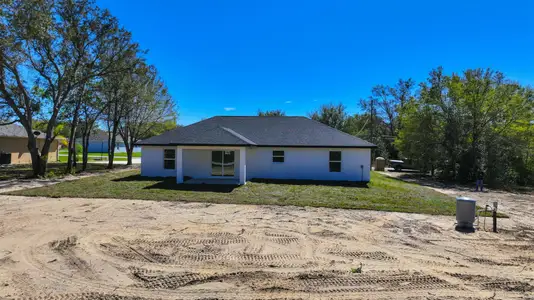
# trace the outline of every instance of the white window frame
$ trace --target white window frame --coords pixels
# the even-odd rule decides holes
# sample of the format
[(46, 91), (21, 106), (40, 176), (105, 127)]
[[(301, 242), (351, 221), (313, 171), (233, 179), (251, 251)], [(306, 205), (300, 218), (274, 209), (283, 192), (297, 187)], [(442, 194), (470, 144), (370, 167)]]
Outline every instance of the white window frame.
[[(176, 168), (176, 149), (170, 148), (166, 148), (168, 149), (163, 149), (163, 169), (166, 170), (175, 170)], [(170, 150), (174, 151), (174, 158), (166, 158), (165, 155), (165, 151), (168, 151), (166, 150)], [(173, 168), (166, 168), (166, 161), (173, 161)]]
[[(330, 152), (329, 150), (329, 172), (336, 173), (337, 173), (341, 172), (342, 168), (342, 151), (331, 150)], [(339, 152), (340, 154), (340, 159), (338, 160), (331, 160), (331, 158), (330, 157), (332, 152)], [(331, 163), (339, 163), (339, 171), (332, 171), (331, 167)]]
[[(273, 150), (272, 153), (272, 163), (285, 163), (285, 151), (283, 150)], [(282, 162), (278, 162), (274, 161), (275, 156), (277, 158), (282, 158), (283, 160)], [(282, 155), (275, 155), (275, 152), (282, 152)]]

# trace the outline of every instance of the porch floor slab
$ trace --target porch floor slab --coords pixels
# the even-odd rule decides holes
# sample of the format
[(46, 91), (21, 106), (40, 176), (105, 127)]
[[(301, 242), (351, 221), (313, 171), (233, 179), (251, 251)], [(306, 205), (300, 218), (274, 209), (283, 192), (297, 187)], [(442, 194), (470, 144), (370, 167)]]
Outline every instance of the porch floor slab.
[(231, 185), (239, 185), (239, 180), (234, 178), (204, 178), (206, 179), (198, 178), (194, 178), (188, 180), (183, 183), (188, 184), (210, 184)]

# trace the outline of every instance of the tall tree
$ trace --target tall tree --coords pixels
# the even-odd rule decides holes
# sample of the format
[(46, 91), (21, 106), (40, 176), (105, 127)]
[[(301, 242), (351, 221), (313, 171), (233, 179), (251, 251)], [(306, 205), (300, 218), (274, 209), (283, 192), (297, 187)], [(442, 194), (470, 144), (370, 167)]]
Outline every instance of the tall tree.
[(530, 121), (534, 119), (533, 108), (533, 91), (505, 78), (503, 74), (490, 70), (474, 69), (458, 74), (444, 75), (442, 67), (431, 71), (426, 82), (420, 84), (420, 91), (405, 105), (401, 119), (403, 125), (395, 142), (403, 154), (413, 158), (421, 170), (438, 171), (439, 176), (446, 179), (466, 182), (474, 180), (478, 173), (483, 171), (486, 182), (493, 186), (513, 184), (534, 184), (534, 168), (529, 162), (529, 133), (531, 129)]
[(114, 159), (115, 149), (117, 142), (117, 137), (119, 134), (119, 126), (124, 117), (128, 115), (129, 111), (133, 109), (131, 103), (138, 93), (139, 84), (141, 80), (142, 75), (145, 70), (144, 65), (139, 62), (136, 57), (132, 57), (130, 61), (124, 61), (125, 66), (131, 66), (131, 68), (121, 73), (117, 73), (103, 78), (101, 88), (101, 93), (106, 105), (104, 116), (108, 134), (108, 169), (114, 168)]
[(280, 109), (275, 109), (277, 110), (268, 110), (264, 111), (258, 110), (258, 116), (284, 116), (286, 115), (284, 111)]
[(332, 104), (323, 105), (317, 110), (310, 113), (307, 115), (312, 119), (318, 121), (324, 124), (339, 130), (344, 130), (346, 122), (348, 116), (346, 112), (346, 107), (340, 103), (336, 105)]
[[(130, 42), (130, 34), (119, 27), (117, 20), (106, 11), (100, 10), (92, 0), (13, 0), (0, 2), (2, 20), (0, 30), (0, 97), (11, 109), (28, 134), (28, 148), (31, 154), (34, 175), (44, 175), (46, 168), (50, 146), (55, 137), (54, 132), (58, 119), (68, 99), (89, 80), (118, 70), (114, 66), (125, 57), (137, 51), (137, 45)], [(33, 132), (33, 118), (40, 113), (47, 116), (47, 123), (44, 143), (39, 152)]]
[(377, 85), (372, 88), (372, 97), (376, 100), (375, 102), (377, 105), (377, 111), (381, 117), (385, 120), (388, 125), (389, 131), (389, 136), (394, 137), (396, 133), (396, 125), (398, 113), (398, 104), (395, 98), (391, 96), (390, 89), (389, 87), (382, 85)]
[(170, 121), (176, 123), (176, 114), (172, 99), (169, 94), (165, 85), (157, 75), (155, 68), (149, 66), (144, 73), (139, 73), (134, 83), (135, 94), (125, 105), (130, 107), (125, 109), (125, 113), (119, 124), (119, 133), (123, 140), (126, 149), (127, 157), (127, 164), (131, 166), (134, 146), (138, 141), (152, 136), (153, 131), (157, 128), (158, 123), (164, 123)]
[(88, 164), (88, 157), (89, 141), (94, 129), (95, 125), (102, 115), (106, 107), (106, 104), (101, 94), (98, 89), (99, 85), (94, 82), (90, 82), (87, 87), (87, 93), (80, 99), (82, 100), (80, 108), (80, 135), (82, 143), (82, 170), (86, 171)]
[(389, 94), (393, 97), (395, 102), (397, 106), (396, 109), (398, 117), (397, 116), (396, 124), (397, 128), (402, 128), (402, 115), (405, 107), (409, 101), (413, 99), (413, 89), (415, 86), (415, 81), (410, 78), (406, 80), (399, 79), (397, 83), (394, 87), (389, 87)]

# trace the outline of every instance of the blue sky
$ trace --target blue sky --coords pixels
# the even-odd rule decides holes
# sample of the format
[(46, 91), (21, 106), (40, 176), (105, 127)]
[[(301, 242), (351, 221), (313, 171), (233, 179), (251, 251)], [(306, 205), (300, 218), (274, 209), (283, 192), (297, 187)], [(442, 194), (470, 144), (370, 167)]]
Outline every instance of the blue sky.
[(394, 84), (398, 78), (411, 78), (422, 82), (431, 69), (440, 65), (448, 72), (460, 72), (466, 68), (489, 67), (504, 72), (508, 77), (522, 83), (534, 85), (534, 1), (470, 1), (424, 1), (290, 0), (212, 0), (165, 1), (161, 0), (97, 0), (97, 4), (110, 10), (143, 48), (149, 49), (148, 62), (156, 66), (179, 107), (179, 124), (189, 124), (214, 115), (255, 115), (258, 109), (283, 109), (289, 115), (304, 115), (325, 103), (343, 102), (351, 113), (358, 112), (358, 100), (368, 96), (374, 84)]

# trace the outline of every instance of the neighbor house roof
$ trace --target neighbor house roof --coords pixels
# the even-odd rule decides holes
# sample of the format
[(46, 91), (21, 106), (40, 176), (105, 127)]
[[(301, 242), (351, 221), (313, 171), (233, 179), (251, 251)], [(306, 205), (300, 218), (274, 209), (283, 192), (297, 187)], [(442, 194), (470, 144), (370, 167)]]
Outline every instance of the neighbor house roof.
[(157, 136), (149, 138), (138, 143), (140, 145), (152, 145), (156, 146), (167, 145), (196, 145), (200, 146), (204, 145), (235, 146), (306, 147), (373, 148), (375, 145), (359, 138), (345, 133), (323, 124), (305, 117), (240, 117), (216, 116), (184, 127), (180, 127)]
[[(92, 133), (91, 134), (89, 140), (91, 142), (105, 142), (107, 143), (109, 135), (107, 131), (97, 129)], [(121, 135), (117, 135), (116, 138), (116, 142), (123, 142), (123, 139), (119, 136)]]
[[(0, 137), (9, 137), (26, 138), (28, 137), (27, 133), (24, 127), (21, 126), (16, 124), (12, 124), (8, 125), (0, 125)], [(42, 133), (37, 136), (37, 138), (45, 138), (44, 134), (39, 131), (36, 131)]]

